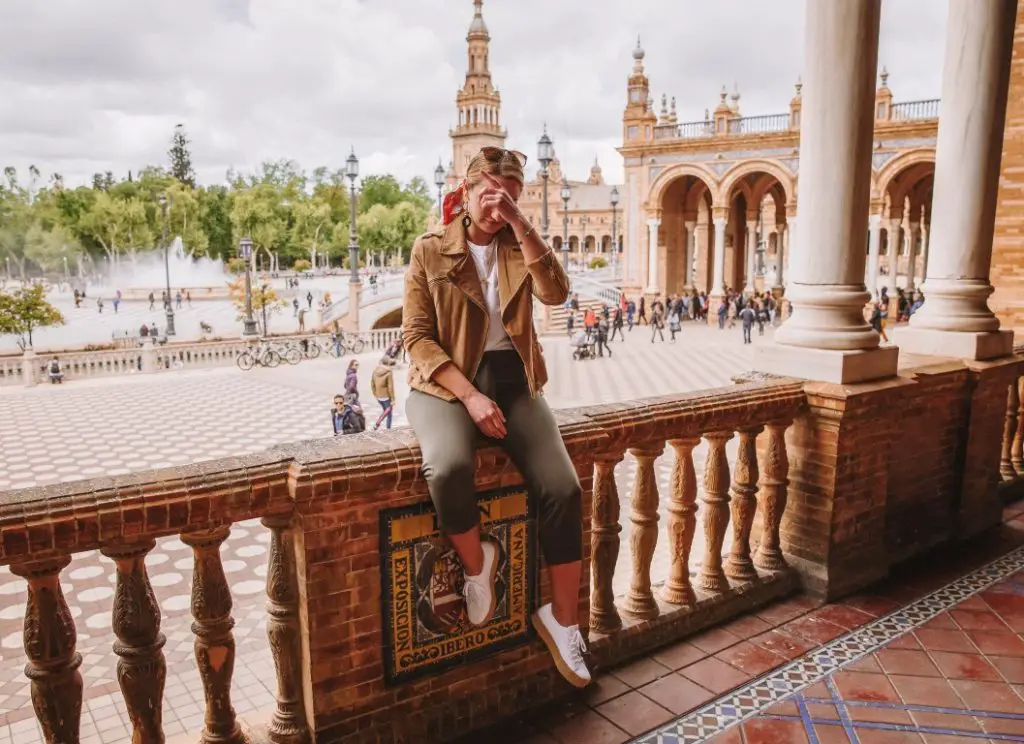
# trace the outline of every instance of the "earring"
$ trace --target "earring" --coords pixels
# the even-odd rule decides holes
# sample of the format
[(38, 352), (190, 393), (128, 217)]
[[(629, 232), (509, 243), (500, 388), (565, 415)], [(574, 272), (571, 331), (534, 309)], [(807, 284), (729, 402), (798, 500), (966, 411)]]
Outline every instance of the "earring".
[(471, 226), (472, 222), (471, 218), (468, 212), (462, 217), (462, 223), (464, 227), (468, 229)]

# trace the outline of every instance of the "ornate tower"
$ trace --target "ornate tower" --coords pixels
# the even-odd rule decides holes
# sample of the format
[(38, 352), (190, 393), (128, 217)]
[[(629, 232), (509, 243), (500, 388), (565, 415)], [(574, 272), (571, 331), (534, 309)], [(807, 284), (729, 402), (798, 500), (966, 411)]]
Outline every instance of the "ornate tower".
[(650, 91), (649, 80), (645, 73), (643, 62), (645, 54), (638, 37), (637, 46), (633, 53), (634, 67), (628, 82), (628, 96), (623, 118), (624, 131), (623, 136), (624, 141), (627, 145), (633, 142), (653, 139), (653, 128), (657, 123), (657, 116), (654, 111), (653, 103), (650, 99)]
[(465, 176), (469, 161), (481, 147), (488, 146), (504, 147), (508, 132), (500, 124), (500, 94), (493, 84), (489, 69), (489, 33), (482, 16), (482, 0), (474, 0), (475, 12), (467, 37), (468, 47), (468, 66), (464, 85), (456, 97), (458, 124), (456, 128), (450, 131), (453, 147), (453, 163), (456, 182)]

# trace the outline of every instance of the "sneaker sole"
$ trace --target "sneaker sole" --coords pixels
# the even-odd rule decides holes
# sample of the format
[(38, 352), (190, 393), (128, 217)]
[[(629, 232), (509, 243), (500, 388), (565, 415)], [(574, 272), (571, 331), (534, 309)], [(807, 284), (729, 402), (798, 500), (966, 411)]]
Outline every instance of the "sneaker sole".
[(491, 602), (486, 616), (484, 620), (477, 624), (470, 622), (471, 626), (479, 628), (484, 626), (492, 620), (497, 608), (497, 597), (494, 588), (498, 566), (498, 555), (496, 555), (490, 572), (489, 581), (491, 589)]
[(535, 613), (531, 619), (533, 627), (541, 638), (547, 648), (555, 663), (556, 667), (563, 678), (576, 688), (582, 688), (586, 687), (590, 684), (590, 680), (586, 680), (580, 677), (566, 664), (562, 658), (554, 641), (543, 622), (539, 620)]

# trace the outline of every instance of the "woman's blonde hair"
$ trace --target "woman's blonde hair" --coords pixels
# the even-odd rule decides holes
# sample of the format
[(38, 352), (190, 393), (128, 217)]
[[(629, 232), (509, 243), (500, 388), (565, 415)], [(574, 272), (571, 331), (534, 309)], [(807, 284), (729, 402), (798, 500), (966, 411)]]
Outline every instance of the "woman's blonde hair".
[(497, 157), (490, 156), (483, 149), (471, 159), (466, 172), (466, 184), (470, 188), (478, 184), (483, 178), (482, 174), (486, 172), (492, 175), (513, 179), (524, 185), (525, 181), (524, 167), (519, 155), (509, 150), (501, 150)]

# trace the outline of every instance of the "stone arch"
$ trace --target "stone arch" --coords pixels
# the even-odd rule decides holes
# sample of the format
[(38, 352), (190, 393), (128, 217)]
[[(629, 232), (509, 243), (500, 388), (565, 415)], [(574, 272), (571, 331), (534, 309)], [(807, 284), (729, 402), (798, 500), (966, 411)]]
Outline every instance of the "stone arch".
[(758, 158), (746, 160), (736, 164), (724, 174), (719, 190), (719, 198), (716, 202), (716, 206), (726, 206), (733, 190), (740, 180), (753, 173), (763, 173), (771, 176), (781, 185), (786, 203), (796, 203), (796, 183), (794, 175), (784, 166), (776, 161)]
[(882, 200), (892, 186), (896, 178), (903, 172), (916, 165), (929, 164), (934, 170), (935, 156), (935, 146), (917, 148), (904, 152), (894, 157), (884, 164), (882, 168), (873, 173), (873, 187), (872, 200)]
[(402, 305), (382, 315), (373, 322), (372, 329), (381, 329), (398, 328), (402, 327), (403, 311)]
[(647, 203), (650, 208), (655, 209), (659, 208), (666, 191), (675, 181), (686, 176), (691, 176), (704, 183), (711, 195), (712, 202), (717, 200), (719, 190), (718, 186), (719, 182), (714, 172), (702, 165), (690, 163), (682, 163), (669, 166), (655, 178), (649, 189)]

